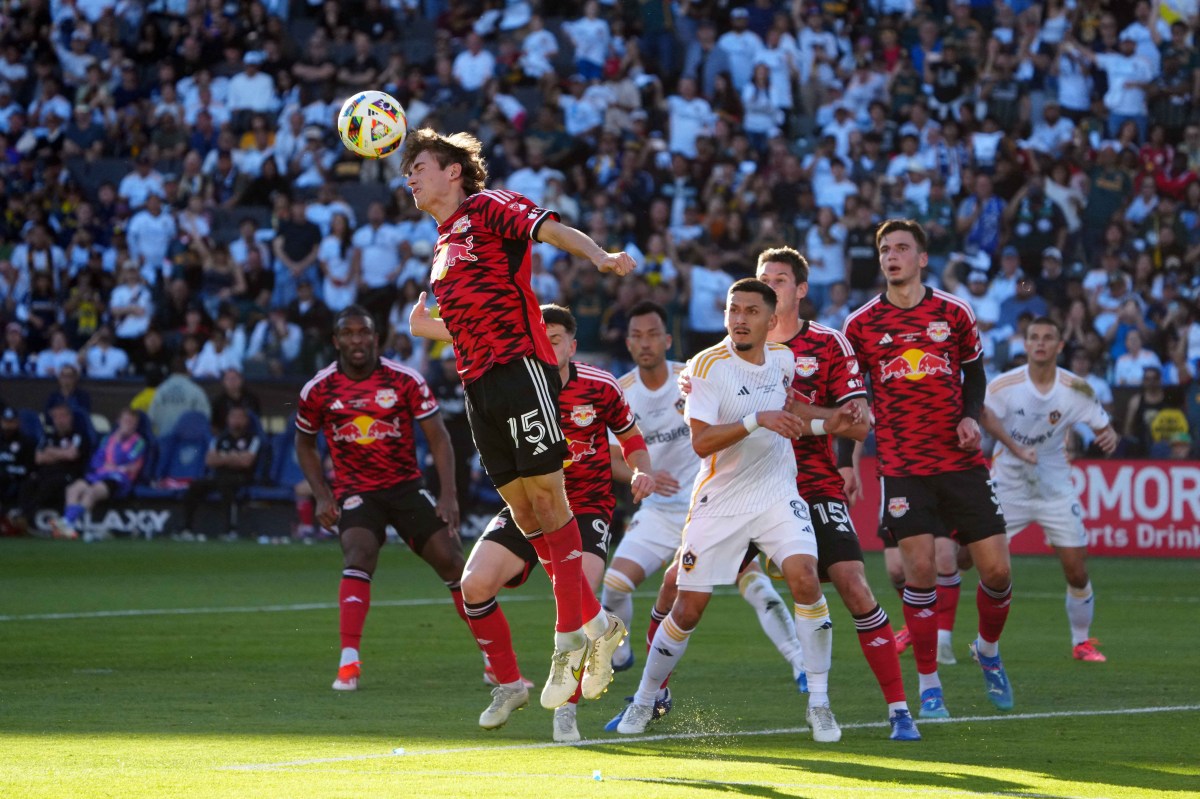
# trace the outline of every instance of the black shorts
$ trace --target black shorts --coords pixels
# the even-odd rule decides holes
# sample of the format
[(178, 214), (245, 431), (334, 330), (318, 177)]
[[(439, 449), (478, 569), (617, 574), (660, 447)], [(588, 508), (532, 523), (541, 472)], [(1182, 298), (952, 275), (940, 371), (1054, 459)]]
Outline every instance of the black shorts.
[[(888, 528), (886, 520), (881, 519), (877, 529), (877, 536), (882, 542), (885, 549), (894, 549), (898, 547), (898, 542), (896, 538)], [(956, 538), (956, 534), (947, 530), (938, 523), (933, 531), (935, 538)]]
[(337, 526), (340, 532), (356, 527), (366, 529), (373, 533), (381, 546), (386, 542), (386, 526), (391, 525), (410, 548), (419, 556), (426, 542), (437, 532), (448, 525), (435, 514), (436, 500), (425, 488), (423, 480), (413, 480), (384, 489), (347, 495), (340, 500), (341, 512)]
[[(525, 582), (539, 562), (536, 551), (513, 521), (510, 509), (506, 506), (490, 521), (480, 539), (497, 543), (510, 551), (525, 563), (521, 572), (504, 585), (509, 588), (516, 588)], [(597, 556), (606, 563), (610, 540), (610, 521), (608, 517), (597, 514), (577, 514), (576, 518), (580, 531), (583, 551)]]
[(822, 581), (828, 581), (828, 568), (836, 563), (850, 561), (863, 562), (862, 549), (847, 506), (842, 498), (832, 497), (817, 497), (809, 502), (813, 527), (815, 532), (818, 554), (818, 575)]
[(958, 543), (967, 544), (1005, 533), (1005, 522), (989, 473), (985, 467), (979, 466), (967, 470), (924, 476), (885, 476), (883, 482), (882, 505), (882, 521), (897, 540), (916, 535), (952, 531)]
[(466, 411), (475, 445), (485, 471), (499, 489), (517, 478), (549, 474), (562, 469), (562, 464), (569, 457), (565, 438), (558, 420), (558, 396), (561, 389), (561, 380), (556, 369), (534, 357), (526, 357), (493, 367), (478, 379), (468, 384), (465, 389)]

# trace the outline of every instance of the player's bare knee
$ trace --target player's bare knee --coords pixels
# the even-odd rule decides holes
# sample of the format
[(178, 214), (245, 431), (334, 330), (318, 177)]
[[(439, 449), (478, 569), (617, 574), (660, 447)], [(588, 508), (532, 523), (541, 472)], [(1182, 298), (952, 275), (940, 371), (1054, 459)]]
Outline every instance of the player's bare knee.
[(472, 604), (481, 604), (496, 596), (498, 590), (494, 585), (494, 581), (482, 572), (469, 570), (462, 575), (461, 589), (464, 602)]

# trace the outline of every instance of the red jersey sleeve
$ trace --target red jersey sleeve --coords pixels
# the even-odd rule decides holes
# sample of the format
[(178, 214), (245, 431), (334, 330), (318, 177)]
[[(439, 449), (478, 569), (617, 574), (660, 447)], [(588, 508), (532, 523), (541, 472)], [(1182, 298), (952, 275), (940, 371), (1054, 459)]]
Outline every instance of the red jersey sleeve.
[(605, 424), (612, 433), (618, 435), (622, 434), (629, 430), (635, 423), (635, 416), (618, 384), (614, 382), (610, 384), (606, 383), (604, 390), (604, 401), (603, 420)]
[(440, 408), (424, 378), (419, 372), (389, 359), (382, 359), (383, 364), (398, 373), (399, 381), (404, 388), (404, 398), (413, 419), (419, 421), (438, 412)]
[(302, 388), (298, 404), (295, 425), (300, 432), (310, 435), (315, 435), (319, 434), (325, 421), (323, 413), (323, 405), (320, 400), (319, 376)]
[(960, 362), (964, 364), (969, 363), (981, 357), (983, 353), (981, 339), (976, 318), (969, 305), (962, 303), (961, 305), (956, 304), (957, 311), (955, 315), (956, 325), (956, 337)]
[(830, 367), (827, 373), (827, 396), (839, 406), (854, 398), (866, 396), (862, 365), (847, 336), (832, 330), (828, 360)]
[(548, 219), (559, 220), (559, 215), (555, 212), (541, 208), (522, 195), (512, 192), (495, 189), (487, 189), (477, 195), (478, 201), (473, 204), (473, 217), (485, 227), (500, 238), (516, 240), (538, 240), (537, 233), (543, 223)]

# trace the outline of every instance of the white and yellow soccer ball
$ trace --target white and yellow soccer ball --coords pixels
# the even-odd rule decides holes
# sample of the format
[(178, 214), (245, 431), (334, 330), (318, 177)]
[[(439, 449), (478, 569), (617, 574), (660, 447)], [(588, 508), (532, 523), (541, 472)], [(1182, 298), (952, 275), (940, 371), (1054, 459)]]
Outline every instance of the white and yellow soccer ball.
[(395, 98), (385, 92), (376, 90), (367, 90), (356, 93), (347, 99), (340, 110), (337, 122), (339, 135), (344, 145), (352, 152), (366, 158), (383, 158), (396, 152), (402, 146), (407, 134), (407, 120), (405, 110)]

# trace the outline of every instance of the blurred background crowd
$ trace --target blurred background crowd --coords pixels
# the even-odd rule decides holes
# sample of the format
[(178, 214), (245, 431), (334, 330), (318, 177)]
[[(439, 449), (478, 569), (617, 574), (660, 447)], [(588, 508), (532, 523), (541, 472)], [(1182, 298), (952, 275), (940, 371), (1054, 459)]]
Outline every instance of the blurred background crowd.
[[(648, 297), (669, 309), (678, 360), (721, 335), (724, 292), (766, 246), (793, 245), (810, 260), (808, 317), (834, 327), (881, 287), (873, 231), (883, 217), (915, 217), (930, 233), (928, 282), (965, 298), (979, 317), (990, 377), (1023, 362), (1023, 326), (1046, 313), (1065, 328), (1064, 366), (1080, 374), (1115, 414), (1125, 456), (1194, 457), (1200, 416), (1200, 66), (1197, 0), (860, 0), (530, 2), (413, 0), (3, 0), (0, 11), (0, 376), (43, 380), (41, 396), (110, 384), (145, 406), (167, 376), (199, 382), (210, 400), (223, 396), (222, 377), (261, 392), (291, 391), (329, 359), (331, 316), (353, 301), (367, 306), (386, 327), (382, 351), (429, 374), (451, 414), (461, 410), (461, 394), (446, 352), (409, 338), (407, 315), (427, 281), (436, 224), (414, 208), (395, 158), (365, 162), (340, 147), (333, 119), (343, 99), (356, 88), (383, 88), (403, 102), (410, 126), (473, 131), (484, 143), (493, 185), (521, 192), (613, 250), (627, 249), (640, 265), (634, 277), (603, 276), (548, 246), (535, 246), (532, 281), (540, 300), (566, 304), (578, 319), (580, 357), (619, 372), (631, 366), (624, 342), (625, 309)], [(42, 411), (41, 402), (0, 387), (7, 404)]]

